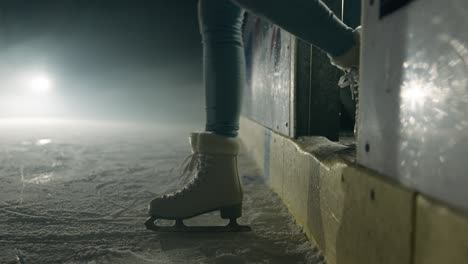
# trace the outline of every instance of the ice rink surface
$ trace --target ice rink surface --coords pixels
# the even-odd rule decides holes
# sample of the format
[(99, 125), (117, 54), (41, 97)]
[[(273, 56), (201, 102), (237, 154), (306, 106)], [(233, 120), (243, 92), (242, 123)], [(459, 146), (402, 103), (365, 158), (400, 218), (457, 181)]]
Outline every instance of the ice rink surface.
[[(181, 127), (165, 128), (117, 123), (55, 121), (46, 122), (19, 122), (9, 121), (0, 123), (0, 263), (88, 263), (309, 263), (325, 263), (315, 246), (310, 244), (304, 233), (295, 224), (282, 202), (265, 184), (259, 176), (259, 171), (243, 152), (239, 157), (239, 167), (245, 192), (243, 217), (239, 219), (240, 223), (250, 225), (254, 230), (249, 233), (156, 233), (145, 229), (143, 223), (147, 217), (146, 211), (148, 202), (156, 196), (177, 190), (180, 186), (178, 168), (185, 157), (189, 154), (188, 133), (190, 129)], [(184, 222), (193, 225), (219, 225), (225, 223), (216, 212)]]

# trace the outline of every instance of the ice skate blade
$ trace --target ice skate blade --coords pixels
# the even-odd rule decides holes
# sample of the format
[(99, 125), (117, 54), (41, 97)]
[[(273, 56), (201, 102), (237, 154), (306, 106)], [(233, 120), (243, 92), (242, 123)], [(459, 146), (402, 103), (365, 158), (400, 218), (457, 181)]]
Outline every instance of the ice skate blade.
[(229, 225), (223, 226), (187, 226), (183, 224), (182, 220), (177, 220), (175, 226), (159, 226), (154, 223), (158, 218), (154, 217), (150, 217), (145, 223), (146, 228), (153, 231), (158, 232), (174, 232), (199, 233), (203, 232), (206, 233), (211, 232), (211, 233), (234, 232), (250, 232), (252, 229), (248, 226), (238, 224), (235, 219), (230, 221)]

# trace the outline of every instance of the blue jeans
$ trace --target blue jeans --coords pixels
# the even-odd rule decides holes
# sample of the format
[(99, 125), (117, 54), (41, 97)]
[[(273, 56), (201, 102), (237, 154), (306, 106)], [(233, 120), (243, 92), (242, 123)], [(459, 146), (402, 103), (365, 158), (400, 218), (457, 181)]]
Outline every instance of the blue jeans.
[(234, 137), (238, 135), (242, 98), (242, 93), (245, 82), (245, 64), (242, 34), (242, 25), (244, 14), (244, 8), (253, 13), (264, 18), (317, 47), (334, 56), (342, 55), (354, 45), (353, 30), (344, 24), (319, 0), (199, 0), (199, 23), (203, 42), (204, 64), (204, 73), (206, 109), (207, 114), (206, 121), (206, 130), (224, 136)]

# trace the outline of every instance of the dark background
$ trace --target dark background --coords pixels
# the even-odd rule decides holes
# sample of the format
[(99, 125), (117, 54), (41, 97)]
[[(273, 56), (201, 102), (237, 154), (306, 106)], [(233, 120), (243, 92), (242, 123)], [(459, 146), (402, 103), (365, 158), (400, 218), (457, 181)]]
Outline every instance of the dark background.
[[(0, 84), (0, 94), (6, 90), (8, 75), (28, 69), (38, 69), (49, 74), (54, 81), (53, 93), (60, 96), (60, 105), (53, 115), (59, 117), (92, 119), (135, 120), (151, 122), (201, 122), (204, 118), (202, 78), (202, 46), (198, 28), (196, 0), (1, 0), (0, 5)], [(6, 112), (0, 113), (0, 117), (14, 117), (14, 113)]]

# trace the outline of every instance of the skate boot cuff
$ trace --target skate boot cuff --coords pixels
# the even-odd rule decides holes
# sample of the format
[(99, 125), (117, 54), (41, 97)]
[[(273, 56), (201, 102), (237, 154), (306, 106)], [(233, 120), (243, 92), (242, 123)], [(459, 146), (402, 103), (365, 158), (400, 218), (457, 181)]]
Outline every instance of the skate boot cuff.
[(213, 133), (207, 132), (203, 132), (198, 135), (198, 151), (201, 153), (217, 154), (232, 155), (237, 155), (239, 151), (239, 143), (237, 138), (234, 138), (217, 135)]
[(361, 35), (361, 27), (359, 27), (354, 30), (354, 35), (355, 45), (349, 49), (346, 53), (340, 56), (335, 57), (328, 55), (330, 59), (331, 64), (343, 70), (349, 70), (353, 68), (359, 68), (360, 51)]

